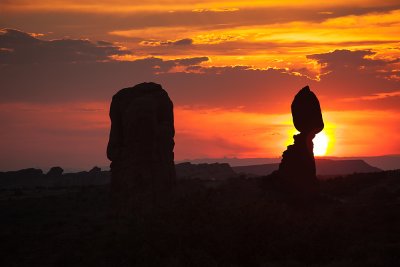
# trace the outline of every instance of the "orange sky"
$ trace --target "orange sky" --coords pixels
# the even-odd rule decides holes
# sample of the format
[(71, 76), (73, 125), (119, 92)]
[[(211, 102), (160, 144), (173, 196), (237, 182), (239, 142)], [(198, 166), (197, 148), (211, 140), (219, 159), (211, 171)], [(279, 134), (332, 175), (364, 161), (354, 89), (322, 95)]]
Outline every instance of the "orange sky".
[(176, 159), (212, 157), (279, 157), (295, 132), (290, 121), (290, 103), (297, 91), (308, 84), (320, 99), (326, 125), (325, 132), (329, 139), (327, 156), (367, 156), (400, 153), (400, 59), (400, 4), (396, 1), (338, 1), (322, 3), (315, 1), (247, 1), (142, 1), (134, 4), (130, 1), (83, 0), (46, 1), (8, 0), (0, 2), (0, 77), (0, 104), (1, 138), (0, 171), (33, 166), (44, 168), (57, 165), (73, 168), (88, 168), (94, 165), (108, 165), (105, 155), (109, 124), (107, 113), (111, 97), (117, 90), (145, 81), (159, 81), (168, 92), (175, 104), (176, 132)]

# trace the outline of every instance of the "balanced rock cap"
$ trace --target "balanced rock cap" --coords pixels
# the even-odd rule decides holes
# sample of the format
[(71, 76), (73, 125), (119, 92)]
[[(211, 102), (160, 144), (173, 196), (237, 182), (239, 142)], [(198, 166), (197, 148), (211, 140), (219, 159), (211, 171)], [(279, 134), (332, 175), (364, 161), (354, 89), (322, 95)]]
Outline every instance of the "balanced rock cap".
[(324, 124), (321, 110), (320, 105), (318, 99), (308, 86), (306, 86), (299, 91), (296, 95), (291, 105), (291, 109), (293, 120), (294, 125), (297, 130), (302, 133), (311, 133), (316, 134), (320, 132), (324, 128)]

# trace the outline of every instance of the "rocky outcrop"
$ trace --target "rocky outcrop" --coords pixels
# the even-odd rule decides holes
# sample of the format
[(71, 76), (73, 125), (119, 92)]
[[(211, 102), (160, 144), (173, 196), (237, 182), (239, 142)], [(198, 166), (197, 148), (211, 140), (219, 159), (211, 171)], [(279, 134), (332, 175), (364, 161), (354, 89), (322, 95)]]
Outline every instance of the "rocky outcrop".
[(113, 96), (110, 111), (111, 127), (107, 152), (107, 157), (112, 161), (111, 166), (112, 179), (111, 184), (114, 199), (121, 204), (130, 201), (131, 197), (138, 193), (148, 190), (154, 191), (163, 190), (171, 186), (175, 180), (174, 153), (174, 127), (173, 104), (165, 90), (157, 83), (142, 83), (133, 87), (122, 89)]
[(97, 174), (101, 173), (101, 168), (96, 166), (94, 166), (90, 171), (89, 169), (89, 174), (93, 175), (94, 176), (98, 175)]
[(61, 167), (57, 166), (55, 167), (49, 168), (51, 169), (47, 172), (46, 176), (51, 177), (61, 177), (64, 171)]
[(286, 189), (294, 193), (313, 193), (316, 189), (317, 183), (315, 161), (313, 151), (313, 145), (312, 140), (318, 132), (320, 132), (324, 127), (320, 105), (316, 95), (306, 86), (299, 91), (292, 103), (291, 108), (294, 126), (301, 133), (293, 136), (294, 144), (288, 146), (287, 150), (283, 152), (283, 156), (279, 168), (278, 173)]
[(44, 187), (48, 188), (61, 187), (89, 186), (96, 185), (104, 185), (110, 183), (110, 175), (109, 171), (103, 171), (99, 168), (95, 167), (89, 171), (84, 171), (73, 173), (63, 173), (63, 169), (60, 167), (52, 167), (45, 175), (41, 169), (33, 169), (33, 168), (16, 171), (0, 172), (0, 188), (27, 188)]

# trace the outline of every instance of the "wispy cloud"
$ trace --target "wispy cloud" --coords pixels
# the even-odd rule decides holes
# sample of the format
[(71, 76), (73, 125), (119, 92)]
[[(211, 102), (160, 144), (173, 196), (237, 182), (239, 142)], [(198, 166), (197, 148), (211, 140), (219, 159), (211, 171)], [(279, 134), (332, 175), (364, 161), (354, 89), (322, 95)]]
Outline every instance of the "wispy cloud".
[(205, 8), (201, 8), (193, 9), (192, 12), (232, 12), (240, 10), (238, 9), (240, 8), (231, 7), (229, 8), (208, 8), (210, 9)]
[(184, 46), (191, 45), (193, 44), (193, 40), (189, 38), (183, 38), (185, 39), (173, 40), (162, 41), (154, 40), (145, 40), (140, 42), (139, 45), (146, 46), (169, 46), (173, 45), (178, 46)]

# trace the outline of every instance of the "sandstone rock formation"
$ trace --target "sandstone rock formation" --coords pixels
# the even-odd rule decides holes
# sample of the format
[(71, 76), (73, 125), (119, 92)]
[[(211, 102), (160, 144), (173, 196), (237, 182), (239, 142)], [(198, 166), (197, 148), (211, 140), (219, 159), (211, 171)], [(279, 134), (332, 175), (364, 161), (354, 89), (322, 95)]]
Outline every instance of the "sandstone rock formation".
[(300, 134), (294, 135), (294, 144), (288, 146), (287, 150), (283, 152), (283, 157), (279, 167), (278, 173), (286, 189), (294, 193), (313, 193), (316, 189), (317, 183), (315, 161), (313, 151), (313, 145), (312, 140), (324, 127), (319, 101), (313, 92), (306, 86), (300, 90), (293, 100), (291, 107), (294, 125)]
[(111, 166), (112, 179), (111, 180), (112, 194), (122, 206), (124, 202), (132, 201), (132, 197), (146, 190), (154, 191), (166, 189), (174, 183), (175, 179), (174, 154), (174, 127), (173, 104), (165, 90), (157, 83), (142, 83), (133, 87), (120, 90), (113, 97), (110, 109), (111, 128), (107, 150), (107, 157), (112, 161)]

